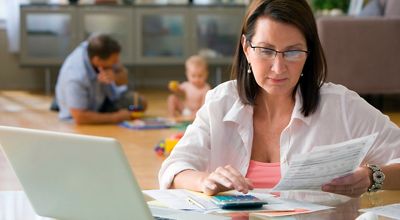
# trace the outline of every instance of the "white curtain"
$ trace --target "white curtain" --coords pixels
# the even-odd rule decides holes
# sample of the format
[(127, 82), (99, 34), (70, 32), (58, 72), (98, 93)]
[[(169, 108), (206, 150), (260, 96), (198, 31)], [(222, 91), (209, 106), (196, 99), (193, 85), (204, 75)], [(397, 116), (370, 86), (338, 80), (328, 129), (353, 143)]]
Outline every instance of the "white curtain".
[(356, 16), (360, 14), (361, 11), (363, 6), (364, 0), (351, 0), (348, 11), (348, 15)]
[(25, 3), (27, 3), (27, 0), (6, 0), (5, 2), (4, 0), (5, 6), (5, 10), (6, 30), (8, 39), (9, 47), (9, 51), (15, 53), (19, 52), (20, 44), (19, 46), (20, 25), (19, 12), (19, 8), (20, 4)]

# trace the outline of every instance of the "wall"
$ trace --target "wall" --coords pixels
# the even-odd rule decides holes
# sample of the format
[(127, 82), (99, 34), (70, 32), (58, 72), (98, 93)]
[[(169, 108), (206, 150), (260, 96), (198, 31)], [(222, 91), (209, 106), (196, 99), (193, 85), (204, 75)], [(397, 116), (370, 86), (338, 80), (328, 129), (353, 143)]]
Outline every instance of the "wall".
[(20, 68), (18, 60), (18, 55), (8, 53), (8, 44), (6, 32), (5, 30), (0, 28), (0, 90), (17, 90), (21, 89), (26, 90), (41, 90), (44, 86), (44, 74), (42, 74), (43, 70), (39, 69), (29, 68)]
[[(185, 81), (185, 74), (184, 65), (178, 66), (165, 65), (167, 66), (137, 67), (133, 67), (129, 69), (130, 75), (130, 85), (135, 88), (142, 89), (163, 89), (167, 90), (168, 81), (172, 80)], [(215, 87), (217, 83), (215, 82), (219, 81), (223, 82), (229, 80), (230, 76), (230, 68), (227, 66), (222, 66), (218, 70), (216, 66), (209, 66), (209, 77), (208, 81), (212, 87)], [(218, 72), (220, 72), (220, 79), (218, 79)]]

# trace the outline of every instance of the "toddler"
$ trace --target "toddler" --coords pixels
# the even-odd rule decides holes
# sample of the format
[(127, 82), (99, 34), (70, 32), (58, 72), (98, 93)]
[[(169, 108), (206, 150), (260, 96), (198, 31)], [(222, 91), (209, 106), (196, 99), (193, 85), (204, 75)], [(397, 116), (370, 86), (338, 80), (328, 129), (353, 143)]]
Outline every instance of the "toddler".
[[(183, 117), (193, 119), (195, 115), (199, 108), (203, 105), (206, 93), (211, 88), (207, 82), (208, 72), (208, 66), (206, 60), (202, 57), (198, 55), (193, 55), (186, 60), (185, 64), (187, 81), (180, 83), (176, 81), (171, 81), (169, 84), (169, 90), (173, 93), (168, 98), (168, 110), (169, 116), (174, 117)], [(180, 95), (184, 96), (183, 100), (180, 99)]]

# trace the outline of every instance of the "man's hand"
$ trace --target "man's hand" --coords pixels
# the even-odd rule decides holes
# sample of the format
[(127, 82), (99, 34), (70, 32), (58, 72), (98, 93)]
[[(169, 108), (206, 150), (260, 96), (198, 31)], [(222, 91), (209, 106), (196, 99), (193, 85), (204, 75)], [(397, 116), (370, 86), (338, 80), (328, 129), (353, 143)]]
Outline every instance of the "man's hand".
[(128, 77), (128, 71), (126, 67), (125, 68), (122, 64), (118, 64), (113, 66), (115, 67), (113, 68), (115, 75), (115, 82), (117, 86), (126, 85), (127, 85), (129, 80)]
[(118, 110), (118, 111), (114, 113), (114, 119), (116, 123), (118, 123), (126, 120), (130, 120), (131, 118), (131, 113), (126, 109), (122, 109)]
[(97, 76), (98, 81), (101, 83), (106, 84), (110, 84), (114, 82), (115, 82), (115, 74), (112, 68), (104, 68), (100, 67), (99, 70), (99, 74)]
[(74, 120), (77, 124), (94, 124), (115, 123), (119, 123), (125, 120), (130, 120), (131, 118), (130, 113), (127, 109), (122, 109), (116, 112), (104, 113), (100, 113), (98, 112), (71, 108), (70, 111), (72, 116)]

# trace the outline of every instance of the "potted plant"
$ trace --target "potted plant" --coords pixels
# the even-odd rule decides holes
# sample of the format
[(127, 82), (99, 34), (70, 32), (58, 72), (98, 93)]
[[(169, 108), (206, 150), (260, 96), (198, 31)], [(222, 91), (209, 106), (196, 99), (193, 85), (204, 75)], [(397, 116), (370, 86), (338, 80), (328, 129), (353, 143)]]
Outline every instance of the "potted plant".
[(346, 13), (350, 3), (350, 0), (313, 0), (311, 1), (313, 10), (318, 14), (329, 15), (334, 15)]

